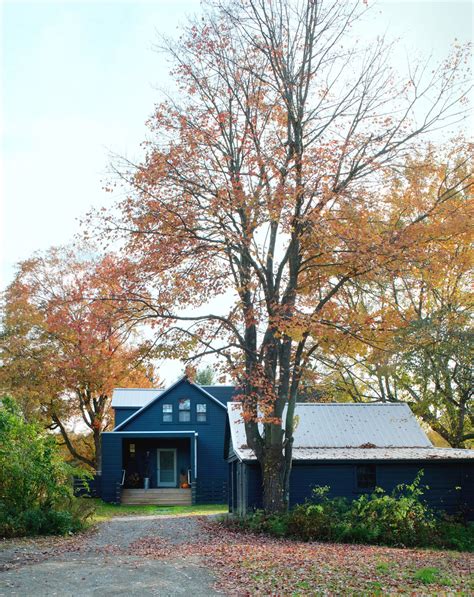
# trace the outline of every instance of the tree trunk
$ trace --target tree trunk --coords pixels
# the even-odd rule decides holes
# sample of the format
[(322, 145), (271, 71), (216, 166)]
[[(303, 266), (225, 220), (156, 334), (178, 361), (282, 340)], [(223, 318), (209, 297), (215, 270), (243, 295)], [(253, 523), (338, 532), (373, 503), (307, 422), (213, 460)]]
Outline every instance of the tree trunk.
[(102, 464), (101, 443), (101, 431), (97, 429), (94, 429), (93, 436), (94, 436), (95, 458), (95, 469), (97, 473), (101, 473)]
[(267, 514), (286, 512), (288, 504), (287, 504), (284, 480), (285, 478), (285, 461), (280, 445), (275, 445), (266, 449), (261, 465), (263, 484), (263, 508)]

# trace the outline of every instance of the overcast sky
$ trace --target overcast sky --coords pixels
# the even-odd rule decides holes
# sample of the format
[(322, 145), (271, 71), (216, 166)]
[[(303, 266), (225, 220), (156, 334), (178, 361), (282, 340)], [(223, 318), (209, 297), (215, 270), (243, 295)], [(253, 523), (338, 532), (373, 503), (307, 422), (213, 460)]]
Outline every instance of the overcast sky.
[[(158, 31), (173, 35), (187, 14), (199, 11), (199, 0), (174, 0), (79, 2), (66, 1), (42, 2), (15, 0), (4, 0), (1, 4), (1, 125), (2, 129), (1, 162), (1, 288), (11, 281), (15, 263), (30, 256), (34, 251), (70, 241), (79, 226), (78, 221), (91, 207), (107, 203), (111, 197), (102, 191), (101, 180), (105, 177), (110, 151), (133, 158), (140, 155), (139, 145), (146, 135), (145, 123), (159, 97), (156, 87), (167, 87), (168, 68), (162, 56), (152, 50)], [(442, 60), (454, 39), (464, 42), (472, 39), (472, 3), (459, 1), (381, 1), (364, 31), (369, 36), (386, 33), (390, 36), (403, 38), (404, 56), (426, 56), (431, 54)]]

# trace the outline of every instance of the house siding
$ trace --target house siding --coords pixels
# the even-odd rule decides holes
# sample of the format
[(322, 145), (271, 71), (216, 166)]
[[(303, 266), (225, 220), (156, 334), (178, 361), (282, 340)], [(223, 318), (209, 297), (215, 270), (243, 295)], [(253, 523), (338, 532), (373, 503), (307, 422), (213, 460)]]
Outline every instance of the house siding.
[(112, 433), (103, 433), (101, 443), (102, 455), (102, 500), (109, 502), (117, 502), (117, 487), (120, 483), (122, 478), (122, 436), (116, 435)]
[(117, 407), (113, 410), (115, 411), (114, 416), (114, 422), (116, 426), (120, 424), (140, 409), (139, 407), (133, 408)]
[[(411, 483), (421, 469), (423, 472), (421, 484), (427, 486), (423, 498), (431, 507), (452, 514), (462, 511), (470, 519), (474, 518), (473, 490), (474, 486), (474, 462), (430, 462), (421, 461), (408, 463), (376, 462), (377, 486), (390, 493), (397, 485)], [(355, 483), (357, 462), (319, 463), (298, 463), (294, 462), (290, 482), (290, 508), (310, 498), (313, 486), (330, 486), (329, 497), (344, 497), (350, 500), (355, 499), (361, 494), (356, 488)], [(262, 507), (262, 479), (259, 465), (253, 462), (244, 464), (247, 468), (247, 500), (249, 509), (258, 509)]]

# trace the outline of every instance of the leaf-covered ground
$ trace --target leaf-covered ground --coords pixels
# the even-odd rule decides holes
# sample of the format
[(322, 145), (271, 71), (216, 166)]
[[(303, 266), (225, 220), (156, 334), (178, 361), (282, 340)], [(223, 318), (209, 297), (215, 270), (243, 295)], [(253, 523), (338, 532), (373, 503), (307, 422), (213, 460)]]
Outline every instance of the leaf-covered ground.
[(211, 596), (220, 594), (249, 596), (374, 595), (404, 594), (415, 595), (474, 595), (474, 554), (465, 553), (317, 543), (304, 543), (247, 534), (229, 530), (214, 517), (161, 515), (115, 517), (77, 537), (10, 540), (0, 543), (0, 595), (14, 595), (29, 594), (28, 587), (35, 582), (35, 597), (49, 597), (53, 594), (90, 596), (109, 593), (113, 587), (114, 594), (141, 597), (152, 595), (176, 595)]
[[(217, 588), (228, 595), (289, 595), (293, 596), (319, 594), (387, 594), (400, 593), (421, 595), (442, 593), (472, 595), (474, 590), (474, 555), (465, 553), (321, 543), (305, 543), (235, 532), (216, 522), (202, 519), (203, 534), (199, 540), (173, 546), (173, 554), (180, 557), (200, 555), (217, 576)], [(134, 553), (144, 557), (165, 558), (170, 554), (170, 545), (160, 537), (144, 537), (134, 542), (130, 547)]]

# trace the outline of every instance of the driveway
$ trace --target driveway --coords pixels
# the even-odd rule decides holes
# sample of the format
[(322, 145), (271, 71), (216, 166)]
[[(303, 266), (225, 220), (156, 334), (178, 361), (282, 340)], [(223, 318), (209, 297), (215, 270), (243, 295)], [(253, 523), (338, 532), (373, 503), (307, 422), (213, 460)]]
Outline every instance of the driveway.
[(0, 597), (9, 595), (40, 597), (60, 596), (125, 595), (156, 596), (193, 595), (193, 597), (222, 595), (213, 588), (215, 578), (195, 550), (186, 553), (185, 544), (191, 543), (205, 545), (209, 539), (196, 517), (188, 516), (178, 517), (154, 516), (117, 517), (100, 524), (96, 531), (81, 537), (62, 539), (45, 538), (0, 543)]

